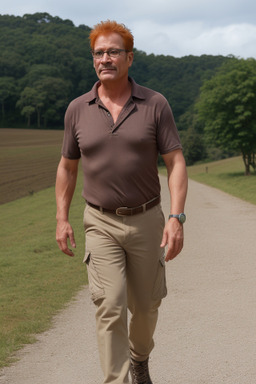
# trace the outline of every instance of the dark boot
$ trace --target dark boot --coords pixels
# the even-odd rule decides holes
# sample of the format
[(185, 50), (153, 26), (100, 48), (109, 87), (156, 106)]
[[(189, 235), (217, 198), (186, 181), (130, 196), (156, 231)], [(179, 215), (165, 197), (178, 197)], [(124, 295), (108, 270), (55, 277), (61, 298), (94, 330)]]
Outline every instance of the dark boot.
[(149, 372), (148, 365), (148, 361), (149, 359), (146, 360), (141, 362), (131, 359), (131, 368), (132, 384), (153, 384), (150, 377)]

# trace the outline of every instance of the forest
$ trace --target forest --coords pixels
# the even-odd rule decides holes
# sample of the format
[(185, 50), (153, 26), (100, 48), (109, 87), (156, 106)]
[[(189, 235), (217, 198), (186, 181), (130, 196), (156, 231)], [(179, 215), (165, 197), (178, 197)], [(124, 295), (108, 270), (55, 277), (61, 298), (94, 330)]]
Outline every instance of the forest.
[[(89, 26), (83, 25), (75, 26), (71, 20), (64, 20), (58, 17), (54, 17), (46, 13), (35, 13), (22, 16), (0, 15), (0, 101), (1, 105), (0, 114), (0, 127), (9, 128), (24, 128), (63, 129), (63, 120), (65, 111), (70, 101), (76, 97), (88, 91), (97, 79), (93, 67), (88, 38), (90, 30)], [(184, 146), (190, 146), (187, 152), (194, 152), (186, 155), (191, 163), (205, 157), (223, 156), (231, 155), (223, 150), (212, 150), (212, 156), (206, 154), (201, 123), (194, 124), (194, 107), (199, 97), (201, 88), (204, 82), (211, 79), (224, 64), (232, 60), (237, 60), (232, 56), (216, 56), (206, 55), (177, 58), (170, 56), (148, 54), (134, 48), (134, 61), (129, 74), (136, 82), (160, 92), (166, 97), (172, 108), (179, 132), (184, 142)], [(196, 146), (191, 146), (191, 136)]]

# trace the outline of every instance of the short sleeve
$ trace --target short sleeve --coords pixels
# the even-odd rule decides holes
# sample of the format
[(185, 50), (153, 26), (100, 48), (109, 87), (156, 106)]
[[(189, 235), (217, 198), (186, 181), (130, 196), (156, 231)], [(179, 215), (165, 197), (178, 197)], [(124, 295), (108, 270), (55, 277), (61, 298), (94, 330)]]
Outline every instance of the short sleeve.
[(64, 123), (64, 137), (62, 147), (62, 155), (67, 158), (72, 159), (79, 159), (81, 156), (80, 150), (76, 136), (75, 129), (75, 112), (71, 103), (68, 107), (65, 114)]
[(180, 139), (171, 108), (167, 100), (163, 96), (163, 100), (159, 104), (159, 109), (157, 119), (157, 142), (159, 153), (162, 155), (170, 152), (176, 149), (183, 149), (181, 144)]

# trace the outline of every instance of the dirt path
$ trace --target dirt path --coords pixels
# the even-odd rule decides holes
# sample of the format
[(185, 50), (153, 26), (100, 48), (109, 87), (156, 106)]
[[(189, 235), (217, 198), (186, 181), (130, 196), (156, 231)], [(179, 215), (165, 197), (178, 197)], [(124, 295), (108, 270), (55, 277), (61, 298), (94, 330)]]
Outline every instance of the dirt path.
[[(256, 350), (256, 291), (255, 286), (256, 268), (256, 206), (249, 204), (206, 186), (190, 181), (186, 212), (188, 217), (185, 226), (186, 244), (181, 255), (173, 261), (167, 264), (168, 295), (161, 308), (158, 326), (155, 338), (156, 346), (151, 356), (150, 363), (151, 374), (154, 384), (255, 384), (256, 374), (255, 354)], [(86, 286), (68, 307), (56, 317), (53, 328), (38, 337), (38, 342), (23, 349), (18, 355), (20, 360), (12, 366), (0, 371), (0, 384), (102, 384), (102, 375), (99, 365), (94, 322), (94, 307), (89, 298), (88, 290)], [(161, 176), (162, 186), (162, 202), (164, 210), (168, 215), (169, 201), (166, 182)]]

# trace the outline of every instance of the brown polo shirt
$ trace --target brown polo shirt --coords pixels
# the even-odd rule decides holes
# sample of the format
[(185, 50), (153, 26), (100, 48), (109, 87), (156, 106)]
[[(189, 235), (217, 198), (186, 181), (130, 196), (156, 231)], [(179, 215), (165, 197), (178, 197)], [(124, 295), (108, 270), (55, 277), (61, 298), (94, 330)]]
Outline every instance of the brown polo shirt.
[(161, 94), (137, 84), (129, 78), (132, 84), (132, 95), (124, 107), (115, 124), (111, 115), (99, 98), (97, 93), (98, 83), (95, 84), (91, 91), (79, 97), (71, 102), (67, 109), (65, 117), (65, 127), (62, 151), (63, 156), (70, 159), (77, 159), (81, 157), (84, 177), (83, 197), (89, 202), (107, 209), (115, 209), (121, 206), (135, 207), (148, 201), (160, 194), (160, 186), (157, 165), (158, 153), (165, 154), (177, 149), (181, 148), (181, 144), (171, 109), (167, 101)]

